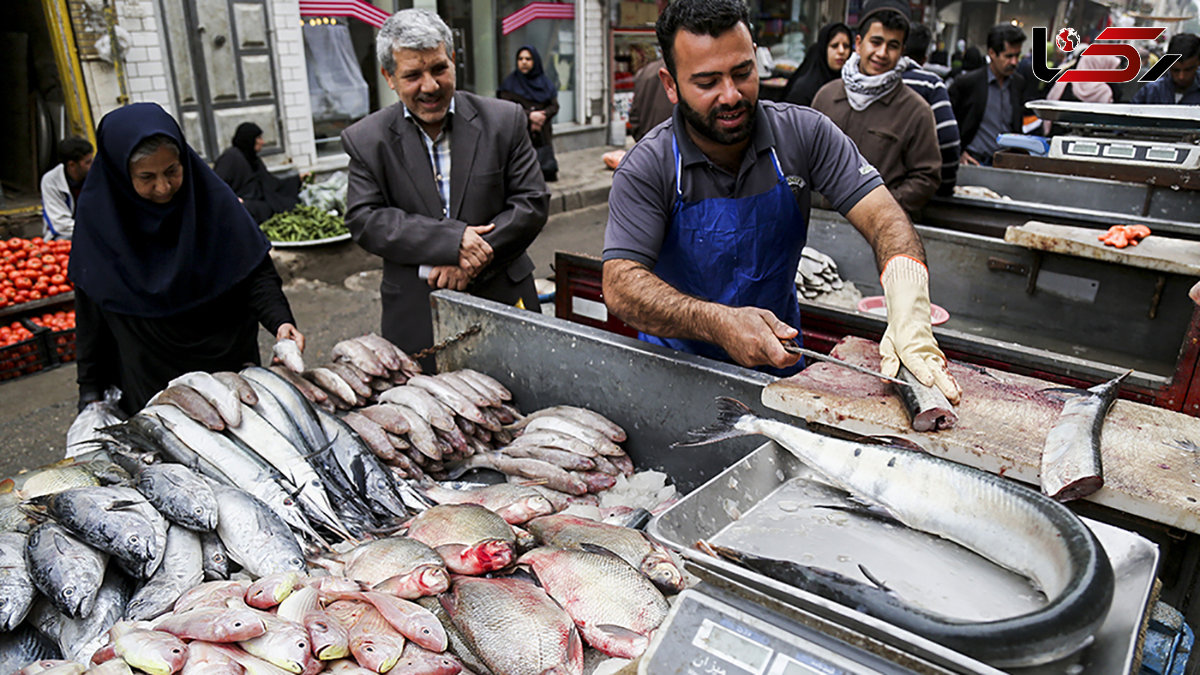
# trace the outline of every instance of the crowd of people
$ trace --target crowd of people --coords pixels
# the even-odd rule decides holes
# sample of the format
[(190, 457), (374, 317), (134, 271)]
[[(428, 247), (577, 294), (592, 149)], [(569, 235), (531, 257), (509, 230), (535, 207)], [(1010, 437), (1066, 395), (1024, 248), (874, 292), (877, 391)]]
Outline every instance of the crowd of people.
[[(1025, 35), (1010, 23), (988, 32), (985, 58), (962, 44), (947, 63), (926, 65), (933, 37), (927, 27), (913, 23), (904, 0), (867, 0), (857, 26), (827, 24), (789, 82), (783, 102), (760, 100), (752, 25), (742, 0), (675, 0), (655, 26), (662, 57), (637, 73), (632, 124), (637, 142), (614, 174), (604, 252), (604, 294), (610, 310), (652, 342), (786, 375), (804, 364), (785, 344), (799, 338), (800, 315), (793, 282), (814, 198), (843, 214), (874, 248), (889, 311), (881, 352), (884, 373), (895, 374), (901, 364), (955, 401), (960, 394), (929, 326), (928, 274), (912, 218), (936, 192), (952, 190), (960, 164), (989, 164), (1000, 134), (1023, 132), (1024, 105), (1037, 89), (1021, 56)], [(250, 122), (240, 126), (212, 169), (187, 143), (177, 123), (158, 105), (143, 102), (106, 114), (97, 131), (98, 154), (81, 138), (60, 144), (61, 164), (43, 178), (45, 238), (74, 238), (69, 276), (76, 286), (81, 407), (115, 385), (127, 393), (121, 407), (134, 411), (172, 378), (186, 371), (228, 369), (257, 360), (256, 326), (303, 344), (257, 223), (295, 204), (299, 181), (274, 177), (262, 161), (263, 130)], [(457, 90), (452, 32), (435, 12), (411, 8), (396, 13), (381, 26), (375, 43), (382, 73), (399, 100), (347, 127), (340, 140), (349, 157), (346, 223), (357, 245), (383, 258), (381, 333), (410, 354), (430, 346), (433, 337), (428, 296), (435, 289), (455, 289), (537, 312), (538, 300), (527, 249), (547, 221), (548, 182), (558, 178), (551, 121), (558, 110), (557, 91), (533, 45), (521, 47), (495, 98)], [(1134, 103), (1200, 103), (1196, 76), (1200, 38), (1179, 33), (1166, 49), (1181, 56), (1167, 74), (1134, 94)], [(1107, 103), (1121, 99), (1108, 85), (1059, 84), (1041, 94), (1049, 98)], [(1066, 67), (1106, 68), (1111, 62), (1084, 57)]]

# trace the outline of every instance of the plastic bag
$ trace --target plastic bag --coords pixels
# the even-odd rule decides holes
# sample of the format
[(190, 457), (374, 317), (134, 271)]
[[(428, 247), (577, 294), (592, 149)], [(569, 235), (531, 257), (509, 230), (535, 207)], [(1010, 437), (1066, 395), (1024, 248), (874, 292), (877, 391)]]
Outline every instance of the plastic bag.
[(304, 185), (300, 190), (299, 197), (301, 204), (317, 208), (324, 212), (344, 217), (346, 209), (346, 200), (348, 181), (348, 172), (340, 171), (333, 174), (322, 182)]
[(305, 24), (302, 28), (306, 58), (310, 100), (314, 122), (343, 121), (356, 120), (367, 115), (369, 107), (369, 88), (356, 59), (348, 26), (344, 23), (311, 25)]
[(103, 400), (90, 403), (77, 416), (67, 431), (65, 458), (71, 458), (95, 450), (93, 441), (108, 439), (99, 430), (105, 427), (122, 422), (117, 405), (123, 392), (113, 386), (105, 392)]

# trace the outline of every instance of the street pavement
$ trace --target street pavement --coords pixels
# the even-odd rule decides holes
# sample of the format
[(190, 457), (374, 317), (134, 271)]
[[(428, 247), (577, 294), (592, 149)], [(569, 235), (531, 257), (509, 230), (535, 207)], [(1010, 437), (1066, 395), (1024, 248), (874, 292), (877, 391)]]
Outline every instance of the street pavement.
[[(277, 249), (271, 253), (285, 281), (285, 289), (299, 326), (308, 341), (304, 357), (308, 364), (329, 362), (332, 346), (343, 339), (379, 329), (381, 260), (349, 242), (316, 248)], [(0, 478), (62, 459), (66, 430), (74, 419), (77, 396), (73, 363), (0, 384)], [(551, 218), (528, 251), (535, 264), (535, 278), (553, 278), (552, 264), (556, 250), (599, 256), (603, 246), (603, 232), (607, 217), (607, 198), (612, 172), (605, 168), (600, 155), (615, 148), (599, 147), (559, 154), (560, 180), (552, 184)], [(273, 337), (260, 330), (260, 352), (269, 358)]]

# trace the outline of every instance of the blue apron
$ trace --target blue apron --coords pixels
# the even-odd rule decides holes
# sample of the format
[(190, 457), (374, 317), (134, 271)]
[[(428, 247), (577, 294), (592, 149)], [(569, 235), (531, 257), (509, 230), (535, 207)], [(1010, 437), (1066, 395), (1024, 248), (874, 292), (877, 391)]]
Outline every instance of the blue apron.
[[(800, 310), (796, 295), (795, 276), (807, 235), (807, 223), (788, 184), (773, 148), (770, 153), (779, 180), (770, 191), (758, 195), (739, 198), (716, 198), (684, 203), (681, 185), (682, 164), (677, 142), (673, 137), (673, 150), (676, 169), (676, 200), (654, 273), (681, 292), (732, 307), (753, 306), (772, 311), (781, 320), (799, 330)], [(639, 337), (645, 341), (718, 360), (733, 362), (725, 350), (713, 344), (692, 340), (658, 337), (640, 333)], [(759, 369), (780, 376), (792, 375), (803, 368), (803, 360), (786, 370), (764, 367)]]

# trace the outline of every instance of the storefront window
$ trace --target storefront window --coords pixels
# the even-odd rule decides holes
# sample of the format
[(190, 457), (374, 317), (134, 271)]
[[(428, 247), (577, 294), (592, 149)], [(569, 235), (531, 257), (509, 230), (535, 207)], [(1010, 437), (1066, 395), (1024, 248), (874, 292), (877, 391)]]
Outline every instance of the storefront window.
[(568, 14), (567, 7), (571, 7), (569, 14), (573, 17), (573, 3), (559, 3), (525, 2), (518, 0), (498, 0), (497, 7), (503, 30), (506, 22), (510, 31), (500, 36), (498, 44), (497, 82), (516, 68), (516, 54), (521, 47), (527, 45), (537, 49), (542, 58), (546, 74), (557, 87), (560, 110), (555, 119), (556, 123), (576, 122), (577, 60), (577, 44), (574, 18), (530, 18), (550, 15), (562, 17)]

